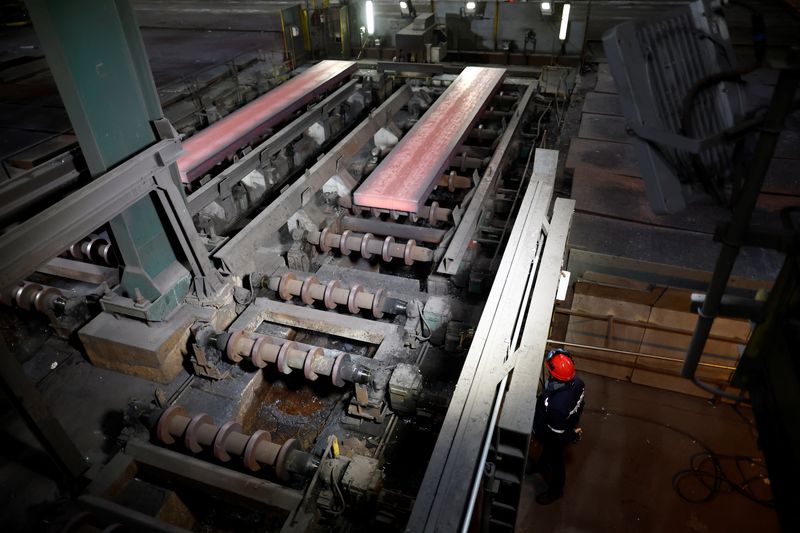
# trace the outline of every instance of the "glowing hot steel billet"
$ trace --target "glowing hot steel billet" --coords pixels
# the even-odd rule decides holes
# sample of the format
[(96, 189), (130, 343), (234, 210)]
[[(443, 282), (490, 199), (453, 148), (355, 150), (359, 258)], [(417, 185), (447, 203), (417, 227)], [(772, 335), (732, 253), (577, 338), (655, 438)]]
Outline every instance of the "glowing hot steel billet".
[(177, 161), (183, 183), (189, 183), (201, 177), (222, 160), (232, 155), (239, 149), (256, 140), (269, 129), (287, 118), (318, 95), (343, 80), (357, 69), (356, 62), (325, 60), (281, 84), (262, 96), (191, 137), (183, 143), (184, 154)]
[(416, 213), (420, 210), (447, 166), (454, 152), (467, 136), (484, 108), (503, 80), (505, 69), (485, 67), (466, 67), (448, 88), (354, 193), (354, 203), (359, 206)]

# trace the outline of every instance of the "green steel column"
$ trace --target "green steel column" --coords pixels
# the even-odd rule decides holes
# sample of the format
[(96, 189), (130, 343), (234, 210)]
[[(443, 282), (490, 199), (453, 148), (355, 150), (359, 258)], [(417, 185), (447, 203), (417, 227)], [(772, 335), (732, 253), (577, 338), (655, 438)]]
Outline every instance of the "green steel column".
[[(95, 177), (157, 141), (151, 122), (163, 116), (139, 30), (129, 0), (27, 0), (28, 10), (91, 173)], [(178, 261), (161, 217), (151, 196), (141, 200), (128, 211), (110, 222), (113, 239), (125, 266), (121, 282), (122, 294), (138, 301), (140, 306), (147, 302), (158, 303), (147, 317), (159, 321), (184, 298), (190, 285), (190, 274)]]
[(47, 56), (47, 60), (92, 175), (97, 176), (156, 141), (145, 94), (156, 92), (151, 79), (143, 81), (137, 73), (127, 35), (117, 8), (117, 2), (105, 0), (27, 0), (27, 6), (38, 37)]

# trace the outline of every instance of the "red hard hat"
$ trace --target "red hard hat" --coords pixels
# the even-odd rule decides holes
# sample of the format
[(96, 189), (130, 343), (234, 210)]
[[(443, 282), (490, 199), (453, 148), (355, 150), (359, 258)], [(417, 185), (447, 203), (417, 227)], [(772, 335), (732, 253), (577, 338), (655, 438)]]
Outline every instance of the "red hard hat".
[(575, 376), (575, 366), (571, 355), (568, 351), (561, 349), (556, 349), (548, 353), (545, 359), (545, 364), (552, 377), (559, 381), (571, 381)]

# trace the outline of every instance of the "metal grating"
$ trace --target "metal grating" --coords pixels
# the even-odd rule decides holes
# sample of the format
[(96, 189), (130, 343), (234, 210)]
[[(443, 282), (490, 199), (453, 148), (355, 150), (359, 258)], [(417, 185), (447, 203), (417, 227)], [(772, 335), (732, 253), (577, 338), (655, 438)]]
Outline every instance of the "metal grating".
[[(646, 181), (648, 197), (656, 213), (673, 212), (685, 207), (686, 199), (702, 189), (719, 198), (724, 198), (730, 186), (736, 146), (731, 142), (704, 143), (698, 150), (687, 149), (693, 140), (712, 139), (733, 126), (743, 116), (744, 96), (740, 86), (730, 81), (712, 83), (697, 92), (691, 102), (686, 98), (696, 85), (710, 76), (736, 70), (736, 63), (724, 20), (712, 9), (713, 1), (699, 0), (665, 18), (653, 21), (629, 21), (610, 30), (603, 39), (611, 70), (618, 88), (622, 109), (629, 126), (636, 134), (634, 146), (642, 173)], [(684, 108), (690, 106), (684, 120)]]

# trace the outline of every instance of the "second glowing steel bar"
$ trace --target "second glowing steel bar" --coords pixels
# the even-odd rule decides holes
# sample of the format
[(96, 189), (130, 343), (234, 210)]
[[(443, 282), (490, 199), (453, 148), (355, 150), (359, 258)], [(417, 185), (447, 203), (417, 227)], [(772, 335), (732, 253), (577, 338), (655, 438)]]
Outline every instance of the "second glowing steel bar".
[(446, 168), (456, 149), (465, 139), (490, 99), (502, 83), (506, 70), (502, 68), (480, 67), (466, 67), (448, 88), (353, 194), (354, 203), (360, 206), (416, 213), (423, 207), (425, 201)]
[(184, 141), (183, 145), (184, 153), (177, 161), (183, 183), (189, 183), (201, 177), (223, 159), (228, 157), (247, 144), (256, 140), (270, 128), (290, 117), (293, 113), (325, 91), (344, 80), (358, 68), (356, 62), (325, 60), (309, 68), (300, 74), (279, 85), (260, 97)]

